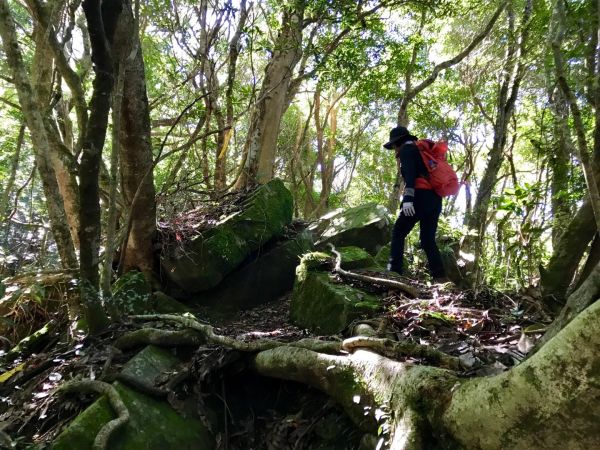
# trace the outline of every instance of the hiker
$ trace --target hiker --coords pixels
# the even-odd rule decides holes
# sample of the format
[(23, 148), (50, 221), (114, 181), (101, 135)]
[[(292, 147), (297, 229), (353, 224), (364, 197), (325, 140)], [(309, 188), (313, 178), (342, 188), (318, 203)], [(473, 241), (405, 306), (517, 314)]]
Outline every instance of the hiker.
[(392, 234), (391, 247), (391, 255), (387, 269), (399, 274), (403, 274), (403, 260), (405, 239), (417, 222), (420, 222), (420, 238), (421, 246), (427, 255), (430, 272), (436, 282), (446, 282), (447, 280), (440, 254), (435, 238), (439, 218), (442, 208), (442, 197), (436, 193), (426, 179), (428, 172), (416, 143), (418, 138), (410, 133), (407, 128), (399, 126), (391, 129), (389, 141), (383, 146), (387, 149), (394, 149), (396, 158), (400, 164), (400, 170), (405, 186), (401, 206), (401, 211), (395, 223)]

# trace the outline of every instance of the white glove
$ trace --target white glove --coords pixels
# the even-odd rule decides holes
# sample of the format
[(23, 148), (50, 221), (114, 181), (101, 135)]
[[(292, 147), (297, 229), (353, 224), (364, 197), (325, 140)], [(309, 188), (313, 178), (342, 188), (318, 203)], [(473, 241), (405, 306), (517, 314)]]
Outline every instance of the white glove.
[(413, 216), (415, 213), (413, 202), (404, 202), (402, 205), (402, 214), (404, 214), (406, 216)]

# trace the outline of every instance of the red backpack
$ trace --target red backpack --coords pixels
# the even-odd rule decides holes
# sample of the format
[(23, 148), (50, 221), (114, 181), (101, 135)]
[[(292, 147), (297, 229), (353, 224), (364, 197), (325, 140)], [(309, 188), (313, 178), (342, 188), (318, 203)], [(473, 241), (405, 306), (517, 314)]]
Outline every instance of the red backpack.
[(428, 178), (418, 177), (416, 180), (416, 188), (432, 189), (439, 195), (443, 197), (457, 194), (459, 190), (459, 184), (457, 174), (452, 168), (446, 160), (446, 155), (448, 148), (447, 142), (437, 142), (427, 139), (419, 139), (416, 143), (428, 172)]

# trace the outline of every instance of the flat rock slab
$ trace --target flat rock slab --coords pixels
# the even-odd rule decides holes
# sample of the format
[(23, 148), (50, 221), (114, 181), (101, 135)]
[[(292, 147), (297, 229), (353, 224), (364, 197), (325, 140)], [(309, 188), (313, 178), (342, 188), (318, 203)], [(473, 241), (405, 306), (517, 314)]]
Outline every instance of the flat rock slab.
[(362, 248), (370, 254), (375, 254), (382, 246), (390, 241), (392, 224), (388, 210), (380, 205), (371, 203), (344, 210), (338, 210), (323, 217), (311, 229), (316, 235), (316, 246), (323, 249), (327, 249), (327, 243), (336, 246), (353, 246)]

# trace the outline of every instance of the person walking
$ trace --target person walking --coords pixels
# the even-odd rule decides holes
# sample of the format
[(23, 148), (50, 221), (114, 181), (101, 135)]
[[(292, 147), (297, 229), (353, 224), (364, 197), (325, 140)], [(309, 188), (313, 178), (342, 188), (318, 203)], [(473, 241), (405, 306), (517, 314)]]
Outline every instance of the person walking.
[(393, 227), (391, 246), (391, 255), (387, 269), (402, 275), (404, 270), (403, 262), (405, 239), (417, 223), (420, 222), (420, 243), (427, 256), (430, 273), (436, 282), (446, 282), (447, 280), (439, 250), (435, 240), (439, 217), (442, 209), (442, 198), (431, 187), (427, 179), (428, 173), (416, 143), (418, 138), (410, 133), (407, 128), (399, 126), (390, 130), (389, 141), (383, 145), (387, 149), (394, 149), (396, 158), (400, 163), (400, 172), (404, 180), (405, 186), (401, 206), (401, 211)]

